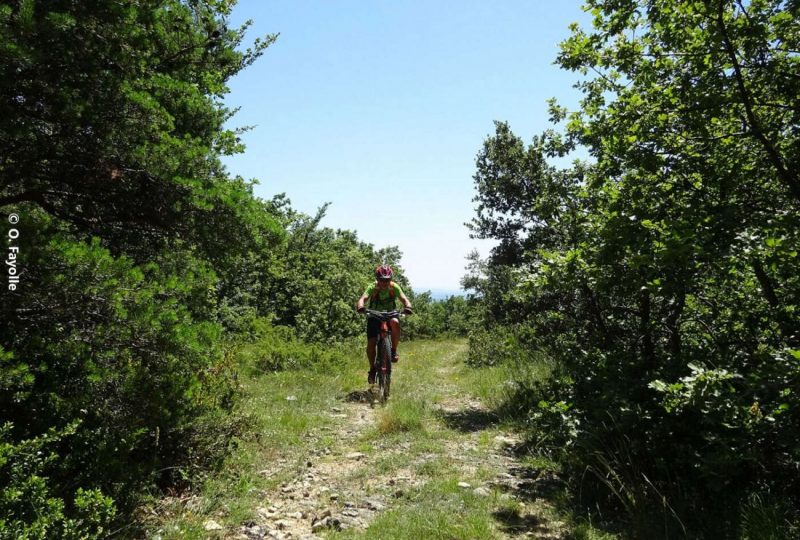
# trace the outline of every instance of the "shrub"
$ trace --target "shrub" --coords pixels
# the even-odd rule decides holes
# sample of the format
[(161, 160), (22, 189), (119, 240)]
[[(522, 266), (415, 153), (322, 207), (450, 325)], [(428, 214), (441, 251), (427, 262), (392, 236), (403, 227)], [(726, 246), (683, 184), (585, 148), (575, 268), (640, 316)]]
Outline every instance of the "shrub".
[(510, 326), (496, 326), (488, 330), (477, 328), (469, 332), (469, 350), (467, 360), (467, 364), (474, 367), (498, 365), (513, 361), (526, 361), (540, 358), (523, 328)]
[[(213, 310), (215, 276), (208, 265), (176, 250), (169, 253), (152, 253), (151, 262), (139, 265), (126, 256), (115, 256), (97, 239), (83, 244), (47, 228), (46, 223), (29, 223), (25, 256), (27, 284), (25, 294), (12, 297), (6, 306), (18, 314), (0, 329), (0, 343), (6, 351), (0, 364), (0, 417), (16, 426), (8, 435), (10, 441), (36, 440), (52, 427), (77, 422), (73, 433), (59, 441), (58, 460), (50, 465), (52, 485), (57, 497), (66, 496), (59, 490), (81, 486), (89, 493), (96, 488), (114, 499), (121, 510), (130, 508), (142, 488), (173, 482), (175, 473), (206, 450), (186, 448), (194, 421), (217, 408), (231, 407), (234, 389), (232, 375), (220, 348), (221, 328), (206, 318)], [(77, 507), (71, 503), (64, 507), (64, 515), (72, 518)], [(210, 454), (199, 461), (214, 462)]]
[[(59, 442), (73, 435), (78, 425), (77, 421), (62, 430), (51, 429), (44, 435), (14, 443), (11, 435), (14, 426), (10, 423), (0, 426), (0, 506), (0, 539), (38, 539), (42, 538), (89, 539), (105, 537), (108, 533), (108, 527), (115, 514), (115, 509), (112, 499), (103, 495), (99, 490), (85, 490), (79, 487), (70, 498), (63, 498), (53, 494), (59, 490), (47, 476), (47, 472), (60, 457), (55, 450)], [(69, 518), (64, 511), (68, 505), (72, 507)]]
[(335, 365), (343, 363), (346, 357), (344, 344), (340, 343), (328, 345), (317, 343), (307, 343), (300, 339), (293, 328), (282, 326), (274, 326), (266, 319), (260, 319), (254, 323), (253, 341), (243, 346), (239, 352), (240, 360), (243, 366), (261, 372), (265, 372), (307, 368), (326, 369)]

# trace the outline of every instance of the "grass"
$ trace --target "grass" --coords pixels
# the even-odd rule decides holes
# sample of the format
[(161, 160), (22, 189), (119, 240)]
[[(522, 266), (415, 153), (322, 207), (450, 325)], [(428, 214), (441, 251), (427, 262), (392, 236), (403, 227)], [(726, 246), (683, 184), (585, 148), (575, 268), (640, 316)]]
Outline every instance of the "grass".
[(382, 435), (400, 432), (420, 432), (425, 430), (425, 421), (429, 415), (429, 408), (426, 402), (417, 400), (412, 397), (401, 397), (396, 400), (391, 400), (387, 407), (381, 410), (378, 415), (377, 424), (377, 430)]
[[(301, 451), (312, 446), (322, 448), (334, 446), (337, 439), (321, 430), (333, 423), (329, 413), (334, 407), (341, 405), (342, 394), (362, 387), (363, 359), (354, 353), (339, 370), (324, 371), (307, 369), (268, 373), (252, 370), (242, 383), (244, 396), (237, 414), (244, 414), (249, 420), (249, 429), (238, 441), (237, 449), (227, 460), (223, 469), (206, 480), (199, 495), (200, 500), (198, 506), (188, 507), (185, 500), (161, 500), (158, 520), (150, 525), (154, 535), (166, 540), (181, 538), (214, 538), (203, 526), (206, 520), (213, 519), (222, 525), (235, 526), (256, 517), (256, 509), (263, 504), (264, 496), (282, 483), (291, 480), (304, 468)], [(283, 459), (282, 468), (274, 467), (277, 459)]]
[[(438, 539), (505, 538), (514, 532), (514, 527), (527, 527), (531, 524), (530, 511), (521, 511), (518, 503), (496, 489), (476, 495), (474, 488), (486, 485), (503, 471), (501, 465), (484, 462), (487, 453), (495, 448), (495, 437), (503, 432), (503, 426), (480, 412), (449, 418), (436, 409), (446, 403), (449, 408), (464, 406), (452, 400), (465, 400), (475, 395), (482, 401), (498, 403), (506, 397), (504, 384), (514, 372), (503, 366), (475, 370), (467, 367), (460, 360), (464, 350), (463, 342), (456, 345), (431, 341), (408, 344), (404, 357), (410, 361), (399, 369), (415, 370), (413, 378), (399, 377), (393, 401), (379, 413), (375, 428), (364, 435), (363, 440), (384, 440), (394, 447), (406, 443), (407, 449), (402, 452), (406, 459), (401, 465), (392, 460), (393, 469), (411, 464), (411, 470), (418, 484), (393, 503), (392, 508), (378, 515), (366, 531), (349, 530), (329, 533), (330, 539)], [(459, 482), (466, 482), (470, 487), (460, 487)], [(444, 352), (446, 359), (437, 358)]]
[(432, 478), (440, 478), (444, 476), (451, 476), (455, 474), (456, 470), (452, 463), (447, 458), (441, 457), (421, 461), (417, 464), (414, 471), (417, 475)]
[[(332, 455), (324, 457), (335, 466), (354, 450), (366, 454), (358, 466), (342, 468), (331, 487), (347, 496), (375, 495), (389, 502), (386, 509), (376, 514), (366, 530), (325, 531), (328, 539), (470, 539), (507, 538), (523, 531), (541, 531), (551, 523), (575, 521), (545, 505), (525, 507), (491, 484), (506, 469), (503, 460), (486, 458), (497, 451), (496, 437), (509, 431), (510, 421), (473, 406), (475, 397), (490, 407), (499, 407), (513, 389), (510, 383), (521, 371), (503, 365), (476, 369), (464, 365), (466, 341), (420, 341), (402, 344), (402, 358), (393, 375), (392, 396), (388, 405), (370, 410), (367, 405), (356, 405), (356, 411), (374, 411), (374, 420), (346, 439), (340, 430), (348, 420), (338, 419), (330, 412), (347, 407), (344, 396), (365, 389), (366, 361), (359, 346), (335, 369), (318, 370), (306, 368), (275, 373), (251, 370), (243, 382), (245, 395), (239, 412), (250, 418), (249, 430), (238, 442), (238, 447), (220, 472), (211, 476), (193, 499), (163, 499), (149, 535), (163, 540), (182, 538), (224, 538), (246, 521), (258, 521), (257, 509), (273, 499), (283, 483), (294, 481), (306, 472), (305, 460), (311, 450), (333, 449)], [(516, 463), (538, 469), (557, 470), (557, 465), (540, 457), (524, 456)], [(576, 538), (601, 540), (592, 527), (579, 524), (573, 528)], [(211, 518), (226, 529), (219, 533), (207, 532), (203, 524)], [(531, 366), (527, 376), (535, 377), (545, 373), (545, 367)], [(407, 478), (395, 484), (388, 479)], [(335, 513), (338, 503), (329, 502)], [(384, 478), (374, 478), (377, 470)], [(250, 349), (248, 356), (258, 356)]]
[(410, 493), (394, 508), (383, 513), (363, 532), (351, 530), (331, 533), (328, 538), (332, 540), (344, 540), (358, 538), (384, 540), (417, 539), (481, 539), (500, 538), (493, 524), (492, 513), (497, 501), (493, 498), (474, 495), (472, 491), (459, 487), (457, 480), (451, 478), (429, 482), (422, 487)]

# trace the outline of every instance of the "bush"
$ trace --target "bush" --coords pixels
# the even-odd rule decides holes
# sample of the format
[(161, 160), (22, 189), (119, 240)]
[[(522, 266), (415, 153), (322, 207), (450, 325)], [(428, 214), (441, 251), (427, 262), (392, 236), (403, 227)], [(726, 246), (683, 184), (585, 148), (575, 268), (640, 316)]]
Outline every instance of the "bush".
[(253, 342), (243, 345), (239, 353), (241, 364), (247, 368), (261, 372), (269, 372), (305, 368), (326, 369), (344, 362), (346, 357), (345, 346), (341, 343), (329, 345), (305, 342), (300, 339), (293, 328), (282, 326), (274, 326), (266, 319), (260, 319), (254, 323)]
[(447, 337), (466, 337), (475, 323), (478, 311), (478, 301), (473, 298), (467, 299), (461, 296), (451, 296), (443, 300), (433, 300), (429, 291), (417, 294), (412, 293), (408, 296), (414, 307), (414, 315), (406, 319), (403, 324), (403, 334), (406, 339)]
[(476, 328), (469, 333), (469, 350), (466, 362), (473, 367), (498, 365), (513, 361), (525, 361), (540, 357), (533, 348), (533, 344), (527, 336), (526, 331), (520, 327), (502, 326), (497, 326), (488, 330), (481, 328)]
[[(51, 429), (44, 435), (14, 443), (11, 437), (13, 426), (10, 422), (0, 427), (0, 508), (0, 539), (38, 539), (42, 538), (89, 539), (105, 537), (108, 533), (108, 527), (115, 514), (115, 509), (112, 499), (103, 495), (99, 490), (85, 490), (79, 487), (68, 500), (53, 494), (59, 490), (47, 476), (47, 472), (60, 457), (54, 450), (60, 441), (73, 435), (78, 426), (77, 422), (61, 430)], [(66, 506), (71, 506), (70, 518), (65, 515)]]
[[(142, 488), (174, 482), (176, 473), (193, 461), (214, 462), (210, 449), (187, 448), (194, 421), (218, 408), (230, 408), (234, 392), (230, 361), (222, 355), (220, 326), (206, 320), (213, 311), (215, 276), (206, 264), (176, 249), (168, 253), (152, 253), (151, 262), (139, 265), (126, 256), (115, 256), (96, 238), (89, 243), (77, 242), (49, 227), (45, 218), (41, 222), (28, 224), (25, 249), (26, 293), (11, 297), (6, 306), (18, 314), (0, 329), (0, 382), (0, 418), (16, 426), (7, 434), (11, 445), (40, 438), (52, 427), (75, 423), (74, 432), (59, 442), (58, 460), (49, 467), (54, 498), (74, 496), (61, 490), (83, 487), (89, 494), (95, 488), (114, 498), (119, 509), (127, 511), (135, 502)], [(78, 507), (71, 503), (64, 506), (63, 514), (71, 519)]]

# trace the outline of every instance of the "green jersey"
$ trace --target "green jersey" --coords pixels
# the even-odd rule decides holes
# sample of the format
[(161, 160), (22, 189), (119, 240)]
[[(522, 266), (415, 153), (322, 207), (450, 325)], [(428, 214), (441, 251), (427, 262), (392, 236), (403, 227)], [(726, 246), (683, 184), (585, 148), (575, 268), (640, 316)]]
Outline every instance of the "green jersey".
[(369, 297), (369, 309), (380, 311), (391, 311), (396, 309), (396, 302), (400, 300), (400, 296), (404, 294), (400, 286), (393, 282), (387, 288), (383, 289), (378, 288), (377, 283), (373, 282), (366, 289), (363, 294)]

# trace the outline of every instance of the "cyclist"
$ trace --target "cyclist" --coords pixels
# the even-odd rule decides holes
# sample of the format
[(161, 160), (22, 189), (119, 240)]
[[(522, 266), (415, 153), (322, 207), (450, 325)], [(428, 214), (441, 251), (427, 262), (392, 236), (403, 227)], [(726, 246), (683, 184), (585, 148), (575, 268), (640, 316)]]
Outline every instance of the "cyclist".
[[(362, 314), (365, 310), (365, 301), (369, 300), (369, 308), (378, 311), (392, 311), (396, 309), (396, 300), (400, 300), (404, 306), (403, 313), (412, 313), (412, 306), (399, 285), (392, 281), (393, 271), (390, 265), (380, 265), (375, 270), (376, 281), (369, 285), (357, 302), (357, 311)], [(380, 321), (372, 318), (367, 318), (367, 354), (369, 362), (368, 383), (374, 384), (376, 375), (375, 364), (377, 338), (380, 330)], [(390, 323), (392, 346), (392, 362), (400, 361), (397, 350), (400, 339), (400, 325), (397, 318), (393, 318)]]

